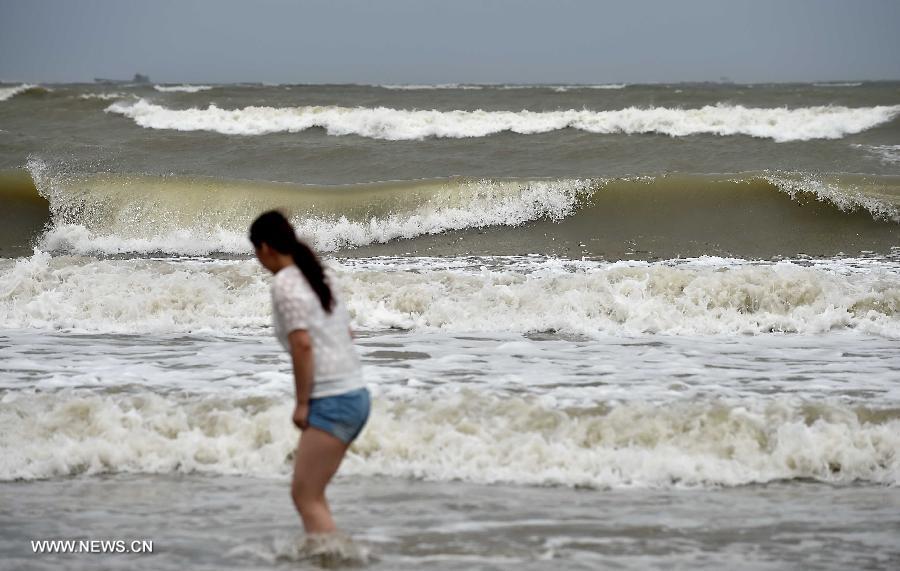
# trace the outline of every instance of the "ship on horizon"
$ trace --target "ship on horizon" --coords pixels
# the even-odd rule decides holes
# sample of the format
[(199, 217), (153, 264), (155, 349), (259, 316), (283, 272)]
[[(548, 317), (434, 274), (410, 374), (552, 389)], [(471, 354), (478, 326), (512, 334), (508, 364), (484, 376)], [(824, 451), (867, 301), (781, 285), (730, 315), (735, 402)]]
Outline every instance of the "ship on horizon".
[(147, 84), (151, 83), (149, 76), (138, 73), (137, 72), (131, 80), (126, 80), (102, 78), (94, 78), (94, 83), (107, 84)]

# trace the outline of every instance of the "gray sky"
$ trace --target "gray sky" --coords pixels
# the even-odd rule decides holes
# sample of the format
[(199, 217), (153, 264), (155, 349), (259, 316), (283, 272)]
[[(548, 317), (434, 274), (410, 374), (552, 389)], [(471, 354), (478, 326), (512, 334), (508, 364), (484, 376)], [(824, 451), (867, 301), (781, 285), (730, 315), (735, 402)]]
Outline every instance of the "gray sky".
[(136, 72), (148, 74), (154, 82), (409, 83), (475, 82), (574, 83), (699, 81), (728, 77), (741, 82), (879, 79), (900, 79), (900, 0), (622, 0), (617, 2), (578, 0), (294, 0), (0, 0), (0, 81), (90, 81), (94, 77), (129, 78)]

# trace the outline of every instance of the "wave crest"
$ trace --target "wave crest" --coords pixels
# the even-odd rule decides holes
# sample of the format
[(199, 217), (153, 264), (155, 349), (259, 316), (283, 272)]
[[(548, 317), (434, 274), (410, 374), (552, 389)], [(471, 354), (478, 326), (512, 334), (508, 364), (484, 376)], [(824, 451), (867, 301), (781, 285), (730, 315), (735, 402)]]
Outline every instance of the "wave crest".
[(46, 88), (32, 84), (21, 84), (21, 85), (10, 87), (0, 87), (0, 101), (5, 101), (19, 94), (31, 92), (38, 93), (44, 93), (50, 91)]
[[(900, 483), (900, 420), (896, 411), (858, 410), (845, 405), (776, 401), (682, 402), (654, 405), (640, 402), (575, 409), (556, 408), (537, 399), (507, 398), (466, 391), (401, 400), (375, 398), (372, 419), (344, 462), (344, 473), (487, 483), (608, 487), (732, 486), (789, 479), (811, 479), (836, 484), (851, 484), (859, 481), (893, 485)], [(283, 477), (289, 473), (297, 433), (290, 423), (290, 404), (282, 397), (220, 397), (160, 396), (148, 393), (137, 395), (36, 394), (8, 396), (0, 410), (0, 450), (5, 460), (0, 469), (0, 480), (43, 478), (88, 473), (148, 472), (153, 473), (193, 472)]]
[[(29, 168), (39, 193), (49, 200), (53, 224), (39, 242), (44, 249), (85, 253), (158, 252), (192, 255), (214, 252), (247, 253), (246, 229), (258, 213), (275, 207), (287, 210), (299, 232), (308, 238), (317, 249), (330, 251), (455, 230), (475, 229), (493, 226), (516, 226), (538, 219), (560, 220), (572, 214), (581, 200), (590, 195), (598, 180), (489, 180), (455, 179), (326, 187), (266, 183), (94, 175), (72, 176), (58, 174), (40, 160), (29, 161)], [(361, 202), (357, 200), (359, 191), (370, 191)], [(333, 206), (313, 209), (315, 203)]]
[[(358, 263), (331, 261), (341, 279), (346, 303), (358, 326), (365, 329), (445, 330), (454, 332), (497, 331), (524, 333), (552, 331), (590, 336), (648, 334), (682, 335), (795, 333), (810, 334), (849, 329), (900, 339), (900, 286), (896, 268), (875, 266), (857, 273), (842, 265), (807, 268), (795, 263), (761, 264), (712, 259), (691, 263), (624, 263), (529, 261), (511, 266), (515, 259), (471, 260), (473, 267), (451, 268), (448, 260), (412, 259), (408, 271), (391, 271), (400, 262), (380, 259)], [(269, 323), (268, 282), (254, 260), (212, 262), (145, 260), (100, 260), (59, 257), (39, 253), (30, 258), (0, 262), (0, 328), (57, 328), (109, 332), (261, 332)]]
[(894, 119), (900, 112), (900, 105), (853, 108), (834, 106), (788, 108), (750, 108), (737, 105), (718, 104), (697, 109), (663, 108), (630, 108), (607, 111), (576, 110), (556, 111), (466, 111), (412, 110), (386, 108), (308, 107), (248, 107), (230, 110), (211, 104), (205, 109), (171, 109), (142, 99), (134, 103), (116, 102), (105, 111), (128, 117), (143, 128), (189, 131), (208, 131), (231, 135), (262, 135), (281, 132), (297, 133), (313, 128), (321, 128), (333, 136), (353, 135), (382, 140), (415, 140), (427, 138), (473, 138), (508, 132), (526, 135), (544, 133), (570, 128), (598, 134), (660, 134), (676, 137), (704, 134), (721, 136), (744, 135), (782, 142), (818, 139), (837, 139), (866, 130)]
[(183, 85), (154, 85), (154, 90), (161, 92), (173, 92), (196, 93), (213, 89), (213, 86), (203, 85), (190, 85), (187, 84)]
[[(801, 253), (829, 256), (866, 250), (885, 252), (896, 243), (894, 223), (900, 221), (899, 178), (772, 172), (725, 175), (690, 175), (581, 179), (479, 179), (455, 178), (325, 186), (222, 179), (105, 174), (70, 174), (58, 172), (37, 158), (28, 161), (36, 197), (48, 199), (51, 221), (36, 243), (44, 250), (84, 254), (163, 253), (179, 255), (248, 254), (246, 229), (257, 214), (276, 207), (286, 211), (301, 234), (319, 251), (340, 251), (389, 245), (374, 253), (392, 255), (398, 252), (444, 253), (588, 255), (619, 259), (633, 250), (652, 252), (655, 259), (711, 254), (738, 257), (792, 256)], [(715, 219), (701, 225), (691, 223), (705, 212)], [(821, 240), (822, 233), (837, 236), (830, 244)], [(452, 232), (454, 238), (437, 238)], [(452, 240), (462, 240), (455, 250)]]
[(131, 98), (138, 98), (134, 94), (130, 94), (121, 92), (109, 92), (105, 93), (88, 93), (80, 94), (77, 98), (84, 100), (94, 100), (107, 101)]

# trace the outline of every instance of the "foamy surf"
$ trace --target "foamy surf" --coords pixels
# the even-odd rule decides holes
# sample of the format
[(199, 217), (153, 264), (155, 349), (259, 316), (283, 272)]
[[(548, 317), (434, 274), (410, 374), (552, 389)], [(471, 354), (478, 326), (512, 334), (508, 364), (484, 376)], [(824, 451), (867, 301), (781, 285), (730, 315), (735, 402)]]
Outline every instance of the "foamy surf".
[(811, 84), (815, 87), (858, 87), (862, 85), (862, 82), (821, 82)]
[(385, 84), (376, 86), (384, 89), (402, 91), (412, 91), (449, 90), (481, 90), (487, 86), (472, 84), (444, 83), (442, 84)]
[[(844, 485), (860, 482), (893, 485), (900, 483), (900, 418), (896, 410), (857, 408), (836, 403), (806, 403), (789, 399), (769, 400), (669, 402), (664, 405), (599, 403), (585, 408), (558, 408), (539, 399), (450, 390), (438, 395), (422, 395), (408, 399), (377, 398), (369, 424), (341, 467), (344, 475), (377, 475), (431, 480), (589, 487), (593, 488), (730, 486), (798, 479)], [(285, 398), (240, 398), (139, 394), (6, 394), (0, 413), (1, 480), (9, 480), (112, 473), (196, 473), (283, 477), (290, 473), (298, 433), (290, 422), (291, 403)]]
[(161, 92), (173, 92), (196, 93), (213, 89), (213, 86), (205, 85), (157, 85), (159, 84), (153, 86), (155, 90)]
[(871, 186), (863, 181), (857, 183), (843, 184), (831, 177), (820, 177), (799, 173), (786, 173), (773, 172), (763, 174), (760, 178), (772, 184), (780, 191), (790, 196), (793, 201), (804, 195), (813, 195), (817, 200), (836, 206), (845, 213), (860, 209), (868, 211), (876, 219), (900, 223), (900, 197), (887, 188), (885, 193), (871, 192)]
[(628, 84), (621, 83), (619, 84), (608, 84), (586, 85), (560, 85), (552, 87), (553, 91), (561, 93), (574, 90), (585, 89), (608, 90), (617, 90), (626, 88)]
[(84, 100), (94, 100), (107, 101), (131, 98), (136, 98), (136, 95), (122, 92), (111, 92), (109, 93), (88, 93), (80, 94), (77, 98)]
[[(896, 266), (864, 264), (857, 271), (845, 259), (813, 266), (790, 262), (758, 264), (716, 259), (698, 262), (622, 263), (585, 262), (573, 265), (559, 261), (498, 258), (468, 261), (453, 268), (454, 261), (408, 259), (395, 270), (393, 261), (328, 262), (335, 267), (356, 325), (369, 330), (390, 329), (467, 332), (498, 331), (524, 333), (549, 331), (590, 336), (651, 334), (694, 335), (794, 333), (809, 334), (849, 330), (900, 339), (900, 282)], [(117, 333), (156, 332), (259, 332), (269, 323), (268, 280), (254, 261), (97, 260), (89, 258), (55, 257), (41, 252), (28, 259), (0, 261), (0, 326), (7, 328), (31, 327)]]
[(326, 534), (312, 534), (301, 536), (279, 534), (270, 542), (262, 543), (256, 542), (244, 543), (229, 550), (227, 554), (229, 558), (239, 558), (244, 556), (271, 564), (298, 563), (310, 564), (323, 569), (342, 569), (364, 566), (377, 560), (369, 546), (340, 531)]
[(870, 156), (879, 160), (886, 165), (900, 164), (900, 144), (894, 145), (864, 145), (854, 144), (853, 147), (866, 150)]
[(105, 111), (127, 117), (143, 128), (188, 131), (208, 131), (231, 135), (262, 135), (282, 132), (297, 133), (313, 128), (321, 128), (333, 136), (351, 135), (384, 140), (417, 140), (427, 138), (461, 138), (484, 137), (503, 132), (526, 135), (551, 132), (570, 128), (598, 134), (660, 134), (677, 137), (705, 134), (721, 136), (743, 135), (781, 142), (839, 138), (861, 132), (894, 119), (900, 112), (900, 105), (851, 108), (842, 106), (820, 106), (792, 108), (757, 108), (725, 104), (709, 105), (696, 109), (655, 107), (600, 111), (570, 109), (565, 111), (450, 111), (328, 106), (324, 107), (248, 107), (237, 109), (223, 109), (211, 103), (207, 108), (172, 109), (142, 99), (134, 103), (116, 102)]

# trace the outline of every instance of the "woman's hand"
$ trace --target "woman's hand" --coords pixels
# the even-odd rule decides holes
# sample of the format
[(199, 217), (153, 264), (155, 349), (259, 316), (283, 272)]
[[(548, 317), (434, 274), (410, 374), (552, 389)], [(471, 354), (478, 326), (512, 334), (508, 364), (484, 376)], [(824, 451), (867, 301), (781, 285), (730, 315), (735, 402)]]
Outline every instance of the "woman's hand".
[(306, 404), (297, 404), (294, 411), (292, 421), (300, 430), (304, 430), (308, 425), (309, 406), (307, 402)]

